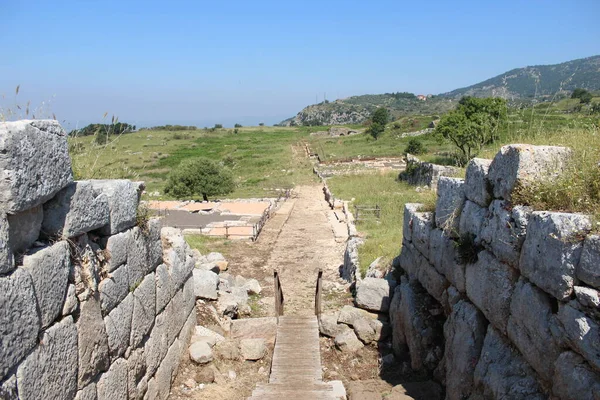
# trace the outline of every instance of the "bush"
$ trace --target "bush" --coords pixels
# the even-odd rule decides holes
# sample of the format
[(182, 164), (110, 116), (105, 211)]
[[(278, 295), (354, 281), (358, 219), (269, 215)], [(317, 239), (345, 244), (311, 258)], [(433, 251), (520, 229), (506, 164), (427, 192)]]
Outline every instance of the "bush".
[(230, 172), (218, 163), (209, 159), (203, 158), (194, 158), (182, 161), (180, 165), (169, 175), (164, 192), (177, 198), (190, 198), (194, 196), (202, 195), (204, 201), (208, 201), (208, 196), (225, 195), (232, 192), (235, 187), (233, 177)]
[(384, 132), (385, 128), (385, 126), (380, 124), (381, 123), (373, 122), (370, 126), (368, 130), (368, 132), (373, 138), (377, 140), (380, 135)]
[(237, 123), (234, 125), (234, 128), (240, 128), (243, 126), (241, 124)]
[(214, 127), (214, 129), (222, 129), (223, 127), (223, 125), (221, 124), (215, 124)]
[(415, 155), (423, 154), (427, 152), (427, 148), (426, 147), (421, 140), (415, 138), (411, 138), (404, 150), (404, 153), (409, 153)]

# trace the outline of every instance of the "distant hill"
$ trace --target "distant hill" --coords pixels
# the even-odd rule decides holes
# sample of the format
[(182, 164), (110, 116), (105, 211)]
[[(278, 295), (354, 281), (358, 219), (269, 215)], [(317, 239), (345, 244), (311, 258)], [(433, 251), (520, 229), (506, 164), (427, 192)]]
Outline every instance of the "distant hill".
[(540, 65), (514, 69), (490, 79), (471, 86), (454, 90), (439, 96), (446, 98), (459, 98), (464, 96), (487, 97), (502, 97), (510, 100), (539, 98), (550, 97), (561, 91), (571, 92), (576, 88), (584, 88), (590, 90), (600, 90), (600, 55), (576, 60), (553, 65)]
[(428, 96), (424, 101), (411, 93), (394, 93), (354, 96), (329, 102), (327, 101), (306, 107), (295, 116), (283, 121), (278, 125), (288, 126), (360, 124), (366, 121), (374, 109), (380, 106), (386, 106), (395, 118), (415, 114), (430, 115), (443, 113), (454, 107), (456, 100), (464, 96), (487, 97), (502, 97), (512, 101), (529, 101), (534, 98), (541, 100), (547, 99), (562, 91), (566, 94), (579, 87), (594, 91), (600, 90), (600, 55), (557, 64), (533, 66), (518, 68), (471, 86), (434, 96)]

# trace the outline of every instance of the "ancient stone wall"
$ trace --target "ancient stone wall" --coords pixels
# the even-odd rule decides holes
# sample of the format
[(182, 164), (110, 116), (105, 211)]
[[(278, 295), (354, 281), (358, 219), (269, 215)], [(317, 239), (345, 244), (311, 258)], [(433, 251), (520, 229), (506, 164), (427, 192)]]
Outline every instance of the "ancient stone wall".
[(137, 212), (142, 183), (125, 180), (103, 180), (73, 181), (66, 133), (56, 121), (19, 121), (0, 124), (0, 321), (0, 399), (166, 399), (180, 360), (196, 322), (194, 289), (192, 276), (195, 260), (181, 233), (174, 228), (162, 228), (159, 219), (137, 219)]
[(457, 176), (460, 171), (456, 167), (438, 165), (427, 162), (423, 162), (413, 155), (407, 154), (405, 158), (406, 167), (404, 171), (400, 172), (398, 177), (400, 181), (405, 181), (412, 185), (421, 186), (427, 186), (435, 190), (440, 177), (445, 176)]
[(591, 221), (586, 215), (535, 210), (511, 203), (511, 195), (515, 186), (560, 173), (570, 152), (564, 148), (544, 146), (513, 145), (503, 147), (493, 160), (474, 159), (468, 165), (465, 179), (439, 177), (436, 212), (420, 212), (418, 204), (406, 204), (403, 231), (404, 237), (399, 261), (402, 278), (394, 293), (389, 312), (393, 330), (393, 347), (397, 356), (410, 356), (412, 368), (428, 370), (446, 386), (447, 399), (598, 399), (600, 395), (600, 237), (591, 233)]

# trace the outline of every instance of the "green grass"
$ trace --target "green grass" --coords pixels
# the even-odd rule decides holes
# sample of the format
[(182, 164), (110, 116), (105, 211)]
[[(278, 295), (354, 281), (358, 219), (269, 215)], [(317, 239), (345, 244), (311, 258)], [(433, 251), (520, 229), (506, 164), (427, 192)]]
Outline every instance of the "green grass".
[(351, 204), (351, 209), (354, 213), (352, 205), (379, 205), (381, 209), (381, 217), (379, 221), (372, 219), (357, 222), (357, 229), (365, 234), (367, 240), (359, 249), (359, 258), (361, 273), (364, 274), (370, 263), (378, 257), (383, 256), (384, 262), (389, 264), (393, 258), (399, 254), (402, 242), (402, 232), (404, 204), (409, 203), (424, 203), (431, 207), (435, 200), (435, 195), (432, 191), (417, 192), (415, 188), (403, 182), (396, 181), (397, 174), (384, 174), (386, 175), (354, 176), (338, 176), (328, 179), (328, 185), (337, 198), (348, 200), (355, 199)]
[(211, 252), (218, 252), (222, 254), (227, 258), (231, 247), (231, 241), (226, 239), (206, 236), (204, 235), (199, 235), (192, 234), (184, 236), (187, 243), (193, 249), (197, 249), (201, 254), (205, 255)]

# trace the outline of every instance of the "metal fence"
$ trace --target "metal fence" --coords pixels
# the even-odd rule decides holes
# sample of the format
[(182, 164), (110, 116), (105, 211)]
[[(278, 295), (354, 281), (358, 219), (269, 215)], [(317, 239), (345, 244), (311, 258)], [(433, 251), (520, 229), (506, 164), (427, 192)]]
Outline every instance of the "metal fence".
[(360, 206), (356, 205), (354, 207), (354, 213), (355, 221), (362, 221), (376, 218), (379, 220), (381, 216), (381, 209), (379, 205), (364, 205)]

